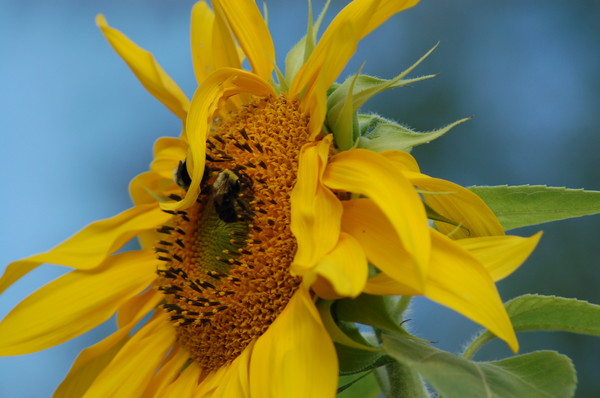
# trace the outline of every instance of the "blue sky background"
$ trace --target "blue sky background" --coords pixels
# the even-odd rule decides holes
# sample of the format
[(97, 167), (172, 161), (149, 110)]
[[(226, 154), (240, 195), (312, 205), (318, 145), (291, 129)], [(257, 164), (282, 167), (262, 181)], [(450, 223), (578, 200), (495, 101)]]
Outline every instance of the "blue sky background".
[[(410, 65), (438, 41), (442, 44), (415, 74), (441, 73), (438, 78), (387, 93), (367, 104), (369, 109), (423, 131), (436, 128), (463, 117), (474, 115), (474, 119), (435, 142), (413, 151), (425, 173), (464, 185), (543, 184), (600, 190), (600, 2), (589, 0), (504, 1), (498, 2), (424, 0), (419, 6), (397, 16), (366, 39), (342, 76), (352, 73), (366, 61), (363, 72), (389, 78)], [(0, 0), (0, 180), (3, 186), (0, 201), (0, 271), (8, 262), (47, 250), (92, 221), (113, 215), (131, 206), (126, 189), (131, 178), (148, 167), (155, 138), (179, 134), (179, 120), (145, 91), (118, 56), (113, 52), (94, 24), (95, 14), (104, 13), (109, 22), (156, 56), (163, 67), (191, 98), (195, 87), (189, 52), (189, 12), (193, 1), (174, 0), (78, 1)], [(529, 235), (542, 228), (545, 232), (541, 245), (524, 267), (498, 286), (505, 300), (527, 292), (575, 297), (600, 303), (600, 249), (597, 216), (517, 230), (516, 234)], [(0, 358), (0, 397), (50, 397), (79, 351), (112, 331), (114, 323), (110, 321), (82, 337), (42, 352), (18, 357)], [(579, 397), (600, 396), (600, 381), (595, 377), (600, 361), (600, 340), (561, 333), (520, 334), (523, 352), (535, 349), (555, 349), (574, 358), (580, 381)], [(410, 326), (421, 336), (438, 342), (439, 347), (455, 351), (477, 330), (475, 325), (432, 303), (417, 299)], [(270, 22), (281, 66), (285, 53), (304, 32), (307, 13), (304, 1), (268, 1)], [(0, 297), (0, 318), (31, 292), (64, 272), (60, 267), (44, 266), (25, 277)], [(501, 344), (494, 343), (484, 349), (480, 358), (496, 358), (509, 354)], [(333, 0), (332, 10), (338, 10), (345, 2)]]

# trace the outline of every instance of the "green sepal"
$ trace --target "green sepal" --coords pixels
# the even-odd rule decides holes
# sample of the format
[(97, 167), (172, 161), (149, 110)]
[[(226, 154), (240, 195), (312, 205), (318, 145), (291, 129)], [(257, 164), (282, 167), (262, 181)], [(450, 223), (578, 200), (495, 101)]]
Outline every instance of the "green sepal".
[(328, 110), (326, 123), (335, 136), (339, 148), (343, 150), (347, 150), (354, 146), (354, 143), (359, 134), (356, 128), (349, 123), (352, 119), (350, 115), (355, 113), (359, 108), (371, 98), (381, 92), (386, 90), (404, 86), (416, 82), (434, 77), (436, 75), (428, 75), (410, 79), (403, 79), (423, 61), (437, 46), (437, 44), (410, 67), (392, 79), (383, 79), (365, 75), (359, 75), (360, 71), (355, 75), (348, 78), (334, 90), (330, 92), (327, 98), (327, 106)]
[(493, 398), (521, 397), (534, 398), (568, 398), (574, 395), (576, 384), (575, 370), (569, 358), (553, 351), (538, 351), (497, 361), (485, 362), (477, 362), (464, 359), (421, 342), (404, 337), (383, 335), (383, 347), (385, 351), (403, 365), (420, 373), (440, 395), (446, 398), (480, 397)]
[[(433, 209), (426, 203), (424, 203), (427, 218), (433, 221), (443, 222), (444, 223), (456, 226), (456, 227), (460, 227), (460, 225), (453, 221), (445, 217), (437, 212)], [(431, 190), (426, 193), (431, 194)], [(416, 191), (420, 193), (419, 189)]]
[(313, 25), (312, 2), (309, 0), (309, 13), (307, 29), (307, 33), (300, 41), (296, 43), (286, 56), (285, 63), (285, 79), (288, 87), (294, 79), (297, 73), (312, 53), (316, 45), (317, 34), (325, 14), (329, 6), (331, 0), (328, 0), (324, 6), (316, 22)]
[(351, 81), (346, 100), (343, 103), (340, 110), (334, 114), (332, 113), (328, 113), (328, 118), (327, 125), (334, 137), (337, 148), (343, 151), (352, 149), (358, 135), (358, 123), (356, 113), (352, 103), (352, 94), (354, 85), (359, 75), (357, 74)]
[[(600, 336), (600, 306), (576, 299), (569, 299), (561, 297), (526, 294), (507, 302), (505, 306), (514, 328), (516, 332), (527, 331), (563, 331), (596, 336)], [(486, 330), (474, 339), (465, 350), (463, 357), (471, 358), (478, 349), (489, 341), (496, 337)]]
[(351, 298), (336, 300), (333, 311), (337, 319), (347, 322), (355, 322), (371, 326), (376, 329), (401, 334), (408, 334), (401, 325), (400, 316), (395, 309), (398, 298), (390, 296), (379, 296), (366, 294), (362, 294), (357, 297), (352, 299)]
[(317, 309), (321, 317), (323, 324), (327, 330), (333, 342), (339, 344), (355, 348), (359, 350), (376, 352), (380, 351), (380, 349), (371, 345), (365, 339), (355, 325), (349, 322), (346, 322), (335, 319), (332, 309), (333, 301), (323, 300), (319, 300), (317, 303)]
[[(431, 54), (437, 47), (438, 43), (410, 67), (392, 79), (383, 79), (365, 75), (352, 76), (347, 79), (332, 93), (328, 97), (328, 108), (329, 112), (333, 118), (337, 118), (336, 113), (340, 111), (350, 94), (352, 99), (352, 103), (355, 110), (359, 109), (364, 103), (374, 96), (383, 91), (408, 85), (415, 82), (425, 80), (436, 76), (434, 75), (428, 75), (411, 79), (404, 79), (407, 75)], [(357, 82), (353, 83), (354, 79)]]
[(469, 189), (482, 198), (495, 214), (505, 230), (565, 219), (600, 213), (600, 191), (588, 191), (581, 189), (570, 189), (561, 187), (535, 186), (528, 185), (516, 186), (505, 186), (476, 186)]
[(411, 148), (420, 145), (428, 143), (440, 137), (456, 126), (470, 119), (471, 118), (464, 118), (439, 129), (426, 132), (417, 132), (377, 115), (361, 115), (358, 116), (360, 135), (358, 147), (371, 150), (377, 152), (389, 150), (401, 150), (410, 152)]

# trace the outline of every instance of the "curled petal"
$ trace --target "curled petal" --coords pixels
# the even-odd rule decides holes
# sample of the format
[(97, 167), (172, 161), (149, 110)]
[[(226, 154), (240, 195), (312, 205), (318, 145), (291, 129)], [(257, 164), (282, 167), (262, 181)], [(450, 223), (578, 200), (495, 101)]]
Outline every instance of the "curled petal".
[(356, 297), (363, 291), (368, 275), (368, 265), (366, 257), (360, 243), (350, 235), (342, 232), (335, 248), (322, 259), (314, 270), (314, 272), (328, 281), (332, 288), (333, 292), (324, 293), (318, 290), (319, 296), (327, 299), (343, 297)]
[(403, 177), (402, 170), (398, 170), (396, 164), (377, 153), (362, 149), (354, 149), (336, 155), (331, 158), (323, 177), (324, 184), (332, 189), (351, 192), (367, 196), (380, 208), (392, 225), (404, 248), (410, 255), (420, 280), (424, 279), (429, 262), (430, 240), (429, 230), (427, 219), (422, 201), (410, 182)]
[[(403, 246), (398, 236), (390, 222), (383, 213), (372, 200), (362, 198), (343, 202), (344, 209), (342, 220), (342, 230), (355, 238), (361, 245), (370, 263), (376, 266), (382, 273), (403, 286), (403, 294), (415, 295), (424, 293), (424, 285), (419, 272), (410, 255)], [(374, 281), (372, 277), (366, 287), (373, 286)]]
[(212, 122), (221, 101), (237, 94), (244, 93), (251, 93), (257, 96), (266, 96), (275, 94), (270, 84), (252, 73), (233, 68), (220, 68), (208, 76), (202, 85), (195, 92), (186, 123), (186, 131), (185, 138), (189, 145), (188, 168), (190, 172), (191, 184), (183, 200), (176, 202), (167, 202), (160, 204), (164, 210), (178, 210), (188, 208), (194, 203), (200, 191), (200, 183), (204, 172), (206, 151), (206, 138)]
[(298, 246), (291, 268), (292, 272), (301, 275), (313, 267), (328, 253), (334, 248), (339, 239), (340, 223), (342, 207), (337, 197), (320, 182), (326, 166), (331, 140), (330, 135), (318, 142), (306, 144), (302, 149), (300, 155), (297, 181), (291, 193), (291, 230), (296, 239)]
[(153, 149), (154, 157), (149, 170), (156, 172), (166, 179), (173, 179), (173, 174), (178, 165), (179, 161), (184, 160), (187, 154), (188, 144), (183, 140), (179, 138), (169, 137), (161, 137), (156, 142)]
[(457, 223), (459, 226), (451, 225), (441, 222), (436, 222), (436, 225), (441, 232), (455, 239), (467, 237), (483, 236), (504, 235), (504, 231), (496, 216), (480, 197), (471, 191), (449, 181), (430, 177), (423, 174), (411, 172), (404, 172), (405, 176), (416, 186), (420, 189), (426, 203), (438, 213), (447, 218)]

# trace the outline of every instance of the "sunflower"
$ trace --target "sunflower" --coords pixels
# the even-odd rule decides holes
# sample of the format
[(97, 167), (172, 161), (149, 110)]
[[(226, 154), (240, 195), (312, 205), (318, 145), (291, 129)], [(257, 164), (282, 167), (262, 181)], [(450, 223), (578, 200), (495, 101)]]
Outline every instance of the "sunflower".
[[(212, 9), (203, 1), (193, 6), (191, 22), (192, 56), (198, 87), (191, 101), (150, 55), (98, 16), (97, 25), (149, 92), (182, 120), (182, 135), (157, 140), (150, 170), (134, 178), (129, 188), (135, 206), (110, 219), (95, 222), (50, 251), (10, 264), (0, 282), (0, 292), (41, 263), (65, 265), (75, 269), (24, 299), (0, 324), (0, 355), (18, 355), (46, 349), (84, 333), (116, 314), (118, 331), (81, 353), (55, 396), (334, 397), (338, 373), (337, 351), (315, 305), (316, 300), (358, 296), (362, 293), (381, 295), (424, 295), (486, 327), (516, 351), (518, 342), (493, 282), (515, 271), (534, 248), (540, 235), (529, 238), (506, 236), (496, 217), (479, 197), (458, 185), (422, 174), (414, 158), (391, 141), (356, 134), (362, 121), (355, 111), (373, 94), (399, 85), (400, 77), (382, 84), (361, 85), (358, 75), (341, 84), (334, 83), (361, 39), (393, 15), (416, 4), (418, 0), (353, 0), (334, 19), (317, 42), (316, 37), (323, 13), (287, 56), (285, 74), (274, 67), (275, 50), (265, 21), (253, 0), (212, 1)], [(120, 252), (121, 246), (137, 236), (142, 249)], [(241, 67), (246, 60), (251, 70)]]

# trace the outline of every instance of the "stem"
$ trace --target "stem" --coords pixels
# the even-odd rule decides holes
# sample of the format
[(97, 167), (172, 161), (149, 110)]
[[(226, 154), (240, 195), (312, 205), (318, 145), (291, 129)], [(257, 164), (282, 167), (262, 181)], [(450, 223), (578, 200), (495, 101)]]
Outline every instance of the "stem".
[[(388, 364), (377, 372), (375, 372), (376, 378), (386, 398), (428, 398), (430, 397), (420, 376), (419, 373), (406, 366), (394, 361)], [(392, 312), (393, 316), (397, 319), (402, 320), (402, 316), (409, 306), (413, 296), (401, 296)], [(381, 344), (381, 330), (375, 330), (376, 338)]]
[(471, 359), (476, 352), (486, 343), (492, 339), (489, 335), (489, 333), (482, 333), (472, 340), (471, 342), (462, 354), (462, 357), (466, 359)]

